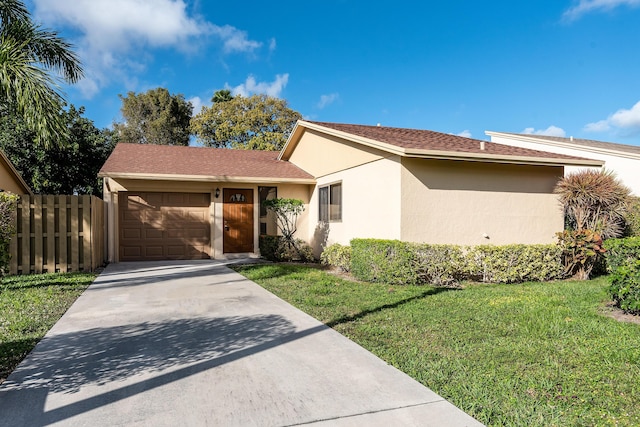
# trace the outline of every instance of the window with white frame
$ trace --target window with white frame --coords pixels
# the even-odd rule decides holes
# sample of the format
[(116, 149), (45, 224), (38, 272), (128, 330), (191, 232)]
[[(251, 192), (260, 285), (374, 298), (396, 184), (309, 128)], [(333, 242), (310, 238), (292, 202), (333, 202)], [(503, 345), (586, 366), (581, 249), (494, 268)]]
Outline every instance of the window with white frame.
[(319, 188), (319, 220), (325, 222), (342, 221), (342, 183), (335, 183), (329, 185), (323, 186)]

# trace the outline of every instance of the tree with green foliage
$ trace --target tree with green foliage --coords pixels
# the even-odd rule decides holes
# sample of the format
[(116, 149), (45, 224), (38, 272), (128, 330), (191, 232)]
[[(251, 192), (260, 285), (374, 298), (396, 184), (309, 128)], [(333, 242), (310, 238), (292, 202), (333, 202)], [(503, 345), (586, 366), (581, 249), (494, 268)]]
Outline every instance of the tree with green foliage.
[(230, 90), (226, 89), (222, 89), (215, 92), (211, 99), (211, 102), (215, 104), (215, 103), (226, 102), (231, 100), (234, 98), (232, 95)]
[(266, 200), (262, 202), (262, 206), (275, 214), (278, 228), (281, 232), (281, 236), (262, 236), (263, 239), (270, 240), (273, 247), (269, 249), (276, 260), (291, 260), (312, 261), (313, 255), (311, 247), (301, 239), (295, 239), (294, 235), (297, 230), (297, 222), (298, 218), (305, 210), (304, 202), (302, 200), (289, 198), (277, 198)]
[(570, 229), (577, 230), (591, 230), (597, 233), (604, 239), (621, 236), (624, 230), (624, 220), (630, 194), (630, 190), (619, 181), (613, 172), (604, 170), (583, 170), (567, 175), (559, 181), (554, 191), (558, 194), (565, 213), (566, 222)]
[(128, 92), (126, 96), (119, 95), (122, 102), (121, 112), (124, 119), (123, 123), (114, 123), (114, 129), (122, 142), (141, 143), (165, 145), (179, 145), (188, 146), (190, 137), (190, 122), (193, 111), (193, 106), (182, 94), (172, 95), (166, 88), (156, 88), (143, 93)]
[(289, 108), (286, 101), (265, 95), (255, 95), (248, 97), (238, 95), (230, 100), (222, 102), (216, 102), (210, 107), (204, 107), (200, 113), (193, 117), (191, 124), (191, 131), (204, 146), (243, 149), (266, 150), (280, 150), (285, 144), (297, 121), (302, 118), (301, 114)]
[(64, 146), (53, 146), (48, 148), (34, 143), (35, 133), (26, 126), (23, 118), (18, 115), (0, 114), (0, 146), (35, 193), (40, 194), (92, 194), (102, 197), (102, 184), (96, 175), (116, 145), (115, 133), (108, 129), (98, 129), (91, 120), (83, 117), (84, 108), (77, 108), (72, 105), (60, 114), (68, 134), (68, 143)]
[(1, 96), (0, 103), (7, 109), (13, 110), (23, 118), (25, 124), (34, 134), (36, 143), (47, 146), (65, 144), (68, 135), (64, 119), (60, 114), (64, 99), (61, 89), (61, 83), (76, 83), (84, 73), (71, 44), (58, 36), (56, 32), (42, 28), (33, 22), (23, 0), (0, 0), (0, 84)]
[(621, 236), (625, 226), (625, 215), (631, 191), (618, 180), (613, 172), (602, 170), (583, 170), (568, 175), (561, 179), (556, 186), (554, 192), (559, 195), (560, 202), (564, 209), (566, 229), (562, 232), (557, 233), (560, 245), (563, 249), (563, 258), (566, 274), (582, 280), (588, 279), (599, 258), (604, 254), (603, 240)]

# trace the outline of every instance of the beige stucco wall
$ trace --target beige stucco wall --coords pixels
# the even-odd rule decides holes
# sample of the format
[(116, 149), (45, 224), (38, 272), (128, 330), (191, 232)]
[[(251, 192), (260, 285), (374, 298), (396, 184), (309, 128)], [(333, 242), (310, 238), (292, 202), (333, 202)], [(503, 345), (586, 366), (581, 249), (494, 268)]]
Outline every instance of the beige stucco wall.
[[(252, 189), (254, 194), (254, 254), (259, 255), (259, 199), (258, 186), (277, 186), (278, 197), (285, 198), (297, 198), (303, 200), (306, 205), (305, 213), (299, 218), (299, 230), (303, 230), (299, 237), (306, 238), (310, 186), (301, 184), (259, 183), (261, 184), (249, 183), (203, 182), (144, 180), (104, 178), (104, 199), (106, 203), (107, 217), (107, 250), (109, 262), (118, 262), (118, 219), (117, 192), (122, 191), (174, 192), (211, 193), (210, 217), (211, 225), (212, 258), (219, 259), (227, 258), (223, 252), (223, 209), (222, 196), (224, 188), (233, 188)], [(216, 198), (215, 194), (216, 188), (220, 188), (220, 197)]]
[(307, 129), (301, 137), (291, 156), (289, 161), (317, 178), (375, 161), (389, 155), (384, 152), (329, 135), (325, 135), (313, 130)]
[(29, 192), (16, 177), (10, 166), (6, 163), (2, 157), (0, 157), (0, 190), (7, 191), (19, 195), (26, 194)]
[[(400, 191), (401, 164), (398, 155), (390, 158), (382, 159), (321, 177), (311, 195), (308, 221), (310, 242), (317, 256), (325, 246), (336, 242), (347, 246), (352, 238), (363, 237), (390, 239), (400, 239)], [(342, 221), (321, 224), (318, 219), (319, 213), (318, 188), (328, 184), (342, 182)]]
[(563, 215), (556, 196), (551, 193), (557, 181), (563, 174), (562, 166), (533, 166), (402, 158), (401, 187), (402, 221), (400, 239), (408, 241), (470, 245), (482, 244), (539, 243), (550, 243), (555, 241), (555, 233), (563, 229)]

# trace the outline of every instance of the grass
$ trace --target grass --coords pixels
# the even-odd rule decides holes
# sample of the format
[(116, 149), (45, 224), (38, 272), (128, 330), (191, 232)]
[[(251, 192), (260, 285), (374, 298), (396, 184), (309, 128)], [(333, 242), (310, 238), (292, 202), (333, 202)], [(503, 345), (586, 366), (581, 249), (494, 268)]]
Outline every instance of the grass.
[(428, 287), (390, 286), (354, 282), (338, 278), (320, 269), (287, 265), (241, 266), (240, 273), (345, 335), (430, 388), (483, 423), (494, 426), (597, 426), (640, 426), (640, 325), (620, 322), (600, 314), (607, 299), (605, 277), (589, 281), (570, 281), (513, 285), (487, 285), (471, 284), (462, 290), (450, 290)]
[(13, 276), (3, 278), (0, 283), (0, 384), (5, 379), (65, 312), (70, 306), (95, 278), (95, 274), (79, 273), (52, 274)]

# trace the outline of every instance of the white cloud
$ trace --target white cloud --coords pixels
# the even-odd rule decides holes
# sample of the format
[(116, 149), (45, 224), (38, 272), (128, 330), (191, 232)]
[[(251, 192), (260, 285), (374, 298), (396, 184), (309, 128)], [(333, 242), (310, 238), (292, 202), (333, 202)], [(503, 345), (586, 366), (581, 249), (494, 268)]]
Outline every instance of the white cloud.
[(525, 134), (542, 135), (547, 136), (566, 137), (566, 132), (562, 128), (551, 125), (546, 129), (542, 129), (536, 130), (532, 127), (525, 128), (521, 133)]
[(572, 21), (578, 19), (583, 15), (590, 12), (604, 10), (606, 11), (611, 10), (620, 6), (626, 5), (630, 7), (634, 7), (640, 5), (640, 0), (579, 0), (577, 4), (564, 12), (563, 17), (565, 20)]
[(187, 101), (191, 103), (193, 106), (193, 115), (200, 113), (202, 109), (205, 105), (204, 101), (198, 96), (190, 97)]
[(472, 136), (471, 132), (469, 130), (465, 130), (455, 135), (467, 138), (471, 138)]
[(246, 32), (227, 25), (218, 26), (188, 12), (185, 0), (33, 0), (35, 7), (35, 19), (47, 26), (56, 28), (65, 27), (75, 31), (78, 36), (74, 42), (84, 65), (86, 77), (78, 86), (85, 96), (90, 97), (112, 81), (122, 81), (126, 84), (135, 84), (135, 80), (129, 77), (146, 68), (146, 63), (152, 59), (146, 48), (171, 48), (185, 52), (194, 51), (197, 45), (213, 37), (221, 40), (224, 53), (246, 52), (250, 53), (262, 46), (260, 42), (250, 40)]
[(221, 27), (213, 25), (211, 27), (211, 32), (219, 36), (223, 41), (225, 53), (242, 52), (252, 52), (263, 45), (262, 43), (248, 39), (247, 33), (234, 27), (227, 25)]
[(288, 82), (289, 74), (283, 74), (281, 75), (276, 75), (274, 82), (257, 82), (254, 76), (250, 75), (245, 81), (246, 82), (232, 88), (229, 84), (225, 84), (225, 88), (231, 90), (233, 95), (248, 96), (254, 94), (265, 94), (274, 97), (280, 97), (281, 92), (286, 86)]
[(275, 38), (271, 38), (269, 42), (269, 51), (272, 52), (276, 50), (277, 44), (276, 40)]
[(601, 132), (610, 130), (612, 128), (632, 133), (636, 133), (640, 132), (640, 100), (630, 109), (621, 109), (610, 115), (607, 119), (587, 124), (584, 128), (585, 131), (594, 132)]
[(321, 94), (319, 102), (317, 104), (318, 109), (322, 109), (339, 99), (339, 94), (337, 93), (330, 93), (332, 94), (322, 95)]

